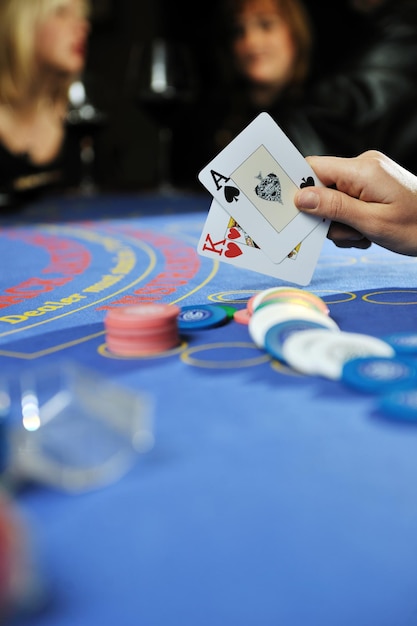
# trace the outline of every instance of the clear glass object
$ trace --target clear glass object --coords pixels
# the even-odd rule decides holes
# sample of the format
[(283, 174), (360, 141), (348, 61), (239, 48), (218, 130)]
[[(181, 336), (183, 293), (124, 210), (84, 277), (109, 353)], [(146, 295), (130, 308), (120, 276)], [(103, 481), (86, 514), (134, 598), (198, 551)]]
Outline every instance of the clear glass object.
[(96, 107), (89, 97), (85, 83), (81, 80), (77, 80), (70, 85), (68, 94), (69, 102), (69, 108), (66, 118), (66, 124), (77, 132), (79, 143), (81, 170), (81, 178), (79, 184), (80, 192), (85, 195), (93, 195), (97, 190), (97, 186), (95, 180), (95, 169), (96, 153), (95, 146), (97, 134), (107, 125), (107, 116), (103, 111)]
[(133, 47), (129, 64), (127, 82), (135, 103), (158, 126), (158, 156), (157, 167), (158, 189), (160, 193), (172, 193), (174, 189), (172, 178), (172, 153), (173, 127), (178, 119), (178, 115), (195, 102), (197, 87), (197, 76), (190, 50), (184, 43), (158, 37)]
[(151, 449), (154, 443), (151, 400), (146, 394), (133, 392), (112, 382), (97, 373), (68, 362), (60, 362), (49, 367), (35, 367), (21, 370), (18, 377), (1, 378), (0, 383), (0, 411), (4, 416), (6, 409), (9, 413), (8, 428), (8, 448), (6, 474), (11, 481), (33, 481), (59, 488), (71, 492), (80, 492), (109, 484), (120, 478), (134, 465), (139, 455)]

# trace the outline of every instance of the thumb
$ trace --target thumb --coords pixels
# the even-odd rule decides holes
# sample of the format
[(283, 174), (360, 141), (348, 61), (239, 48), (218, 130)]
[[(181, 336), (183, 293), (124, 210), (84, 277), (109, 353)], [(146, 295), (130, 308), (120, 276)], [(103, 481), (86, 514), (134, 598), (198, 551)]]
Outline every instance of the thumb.
[(301, 211), (313, 214), (317, 216), (351, 225), (351, 220), (355, 205), (359, 201), (346, 195), (339, 191), (324, 187), (315, 187), (313, 188), (306, 188), (298, 190), (294, 198), (295, 206)]

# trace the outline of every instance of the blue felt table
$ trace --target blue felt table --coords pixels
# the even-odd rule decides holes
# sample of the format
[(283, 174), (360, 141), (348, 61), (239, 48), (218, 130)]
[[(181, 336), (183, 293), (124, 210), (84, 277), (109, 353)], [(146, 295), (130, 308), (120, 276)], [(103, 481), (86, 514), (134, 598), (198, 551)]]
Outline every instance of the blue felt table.
[[(210, 202), (209, 196), (126, 196), (50, 199), (0, 223), (0, 367), (16, 374), (29, 364), (34, 368), (63, 357), (90, 368), (130, 390), (148, 392), (154, 399), (155, 445), (122, 479), (105, 488), (74, 496), (46, 487), (34, 487), (17, 494), (17, 504), (29, 526), (50, 598), (43, 610), (18, 621), (25, 626), (415, 626), (417, 622), (417, 427), (389, 421), (376, 410), (375, 397), (347, 389), (341, 382), (298, 375), (270, 359), (253, 345), (246, 326), (232, 322), (218, 328), (188, 332), (179, 351), (153, 358), (116, 358), (106, 349), (103, 320), (108, 306), (147, 301), (187, 304), (222, 303), (242, 308), (254, 293), (280, 283), (269, 277), (217, 263), (196, 254), (196, 246)], [(380, 336), (400, 330), (417, 330), (417, 261), (373, 246), (368, 251), (341, 250), (326, 241), (309, 290), (323, 297), (340, 329)]]

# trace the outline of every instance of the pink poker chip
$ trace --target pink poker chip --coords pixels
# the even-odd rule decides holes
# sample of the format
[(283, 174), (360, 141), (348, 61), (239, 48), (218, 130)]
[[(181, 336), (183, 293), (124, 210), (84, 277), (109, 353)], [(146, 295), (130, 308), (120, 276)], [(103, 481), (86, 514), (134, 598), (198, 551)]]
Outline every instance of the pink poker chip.
[(238, 323), (248, 325), (251, 317), (251, 315), (247, 307), (236, 311), (233, 316), (234, 321)]
[(162, 353), (175, 347), (180, 343), (178, 323), (178, 316), (180, 312), (180, 308), (174, 305), (162, 304), (143, 304), (109, 309), (104, 322), (106, 333), (106, 341), (110, 351), (121, 356), (144, 356)]
[(120, 339), (141, 340), (152, 337), (158, 337), (162, 335), (172, 334), (174, 332), (178, 332), (178, 327), (174, 319), (174, 323), (170, 322), (158, 327), (153, 326), (149, 327), (132, 328), (128, 327), (110, 326), (107, 327), (107, 333), (115, 337), (119, 337)]
[(154, 303), (152, 304), (142, 304), (120, 307), (114, 307), (109, 309), (104, 321), (106, 328), (141, 328), (160, 327), (176, 319), (180, 312), (180, 308), (175, 305), (164, 304), (160, 303)]
[(248, 300), (247, 304), (247, 308), (250, 314), (252, 314), (253, 313), (254, 305), (256, 299), (258, 295), (259, 294), (255, 294)]
[(172, 334), (172, 336), (165, 337), (149, 340), (133, 341), (130, 339), (123, 339), (110, 335), (107, 336), (107, 345), (109, 350), (115, 354), (121, 356), (149, 356), (163, 353), (177, 347), (180, 343), (178, 334), (176, 335)]

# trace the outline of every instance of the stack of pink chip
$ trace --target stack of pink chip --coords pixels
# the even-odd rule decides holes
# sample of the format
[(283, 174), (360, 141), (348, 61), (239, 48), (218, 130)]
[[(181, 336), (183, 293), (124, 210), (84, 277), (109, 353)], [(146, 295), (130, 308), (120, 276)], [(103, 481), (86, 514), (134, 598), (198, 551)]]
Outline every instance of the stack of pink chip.
[(109, 350), (116, 354), (124, 356), (144, 356), (162, 353), (179, 345), (178, 316), (181, 310), (175, 305), (155, 303), (153, 304), (143, 304), (113, 308), (109, 309), (104, 322), (106, 333), (106, 339)]

